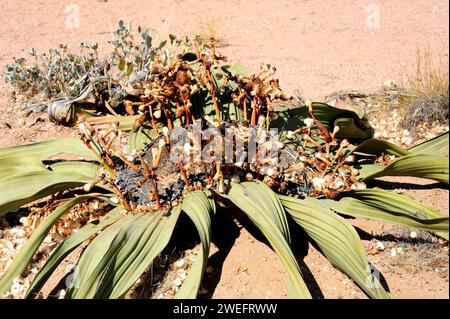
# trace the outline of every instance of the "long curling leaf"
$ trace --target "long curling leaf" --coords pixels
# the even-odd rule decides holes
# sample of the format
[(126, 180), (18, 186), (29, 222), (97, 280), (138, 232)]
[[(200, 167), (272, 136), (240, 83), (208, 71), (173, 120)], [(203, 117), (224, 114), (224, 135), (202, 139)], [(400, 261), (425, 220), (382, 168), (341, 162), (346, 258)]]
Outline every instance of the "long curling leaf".
[(123, 131), (131, 131), (134, 125), (136, 120), (140, 117), (140, 115), (126, 116), (118, 115), (120, 116), (111, 116), (107, 115), (109, 116), (101, 116), (93, 117), (86, 119), (86, 122), (90, 124), (96, 125), (109, 124), (118, 123), (118, 129), (122, 130)]
[(36, 157), (42, 160), (44, 160), (52, 156), (63, 153), (73, 154), (82, 157), (86, 157), (91, 159), (95, 159), (91, 151), (85, 146), (81, 140), (73, 138), (67, 138), (63, 139), (52, 140), (30, 144), (16, 146), (0, 149), (0, 159), (13, 156), (20, 157)]
[(0, 180), (9, 177), (20, 175), (31, 172), (40, 171), (46, 171), (48, 170), (42, 162), (39, 157), (35, 156), (7, 156), (0, 159)]
[(409, 152), (419, 154), (417, 153), (427, 154), (448, 155), (449, 151), (449, 132), (446, 132), (434, 138), (412, 147), (408, 149)]
[[(142, 216), (141, 214), (139, 215), (128, 215), (122, 218), (100, 233), (90, 244), (85, 250), (81, 256), (74, 273), (71, 287), (69, 287), (65, 296), (66, 299), (79, 298), (92, 298), (95, 294), (95, 290), (98, 284), (99, 278), (104, 270), (104, 268), (107, 263), (98, 269), (96, 269), (100, 262), (107, 258), (107, 254), (113, 241), (115, 240), (120, 231), (128, 225), (131, 225), (137, 218)], [(99, 274), (95, 272), (101, 272)]]
[(83, 175), (72, 172), (62, 172), (39, 171), (35, 172), (30, 172), (22, 175), (6, 178), (0, 181), (0, 216), (23, 205), (60, 191), (82, 186), (93, 180), (92, 176)]
[(166, 246), (170, 239), (181, 209), (179, 205), (171, 210), (169, 217), (165, 217), (166, 212), (161, 210), (151, 215), (141, 213), (131, 216), (124, 217), (106, 229), (92, 241), (81, 257), (77, 267), (79, 271), (75, 285), (66, 293), (66, 298), (122, 298), (152, 262)]
[(29, 240), (24, 245), (17, 255), (5, 274), (0, 280), (0, 294), (5, 294), (10, 288), (14, 279), (20, 276), (25, 270), (31, 261), (33, 256), (51, 228), (60, 217), (74, 206), (86, 200), (96, 196), (89, 195), (88, 195), (75, 198), (68, 201), (53, 211), (37, 228)]
[(123, 217), (124, 207), (122, 206), (118, 206), (99, 219), (99, 221), (94, 221), (87, 224), (64, 240), (55, 250), (39, 271), (33, 281), (26, 293), (25, 298), (34, 298), (53, 272), (64, 259), (70, 253), (81, 244), (96, 234), (103, 229), (107, 227)]
[(401, 156), (409, 155), (409, 152), (405, 149), (389, 142), (381, 140), (375, 139), (371, 139), (365, 141), (356, 147), (352, 152), (355, 153), (362, 153), (380, 156), (382, 153), (390, 155)]
[(398, 194), (378, 188), (370, 189), (350, 191), (341, 193), (339, 201), (322, 200), (331, 208), (341, 214), (356, 217), (368, 218), (401, 225), (401, 226), (410, 227), (433, 232), (442, 237), (448, 240), (449, 236), (449, 218), (417, 201), (405, 194)]
[(370, 166), (377, 169), (372, 172), (365, 173), (360, 171), (360, 176), (363, 181), (385, 176), (406, 176), (419, 177), (434, 180), (448, 185), (449, 181), (449, 165), (448, 158), (440, 156), (421, 154), (412, 154), (404, 156), (395, 159), (386, 166), (382, 168), (378, 165)]
[(215, 213), (215, 204), (211, 194), (203, 191), (193, 191), (188, 193), (183, 201), (182, 206), (183, 211), (186, 213), (193, 222), (199, 234), (201, 242), (201, 249), (188, 275), (174, 298), (181, 299), (191, 299), (196, 298), (207, 263), (209, 255), (211, 236), (211, 218)]
[[(350, 138), (367, 139), (373, 137), (374, 130), (363, 123), (363, 120), (359, 117), (357, 113), (352, 111), (336, 108), (324, 103), (317, 102), (313, 102), (312, 106), (315, 117), (330, 130), (332, 131), (336, 125), (341, 126), (344, 128), (337, 133), (337, 137), (342, 138)], [(304, 125), (303, 119), (310, 117), (307, 107), (290, 108), (281, 106), (276, 106), (275, 110), (279, 118), (271, 122), (271, 127), (283, 128), (285, 130), (294, 130)]]
[(310, 293), (301, 276), (301, 272), (297, 262), (290, 248), (290, 235), (286, 216), (283, 208), (279, 200), (273, 192), (264, 184), (260, 182), (245, 182), (240, 184), (233, 182), (229, 192), (226, 196), (241, 210), (242, 210), (259, 229), (267, 239), (272, 247), (279, 257), (286, 270), (288, 277), (288, 296), (291, 298), (311, 298)]
[[(181, 211), (180, 206), (172, 208), (168, 217), (164, 216), (158, 222), (153, 224), (154, 228), (149, 227), (144, 233), (135, 249), (131, 253), (126, 251), (117, 258), (120, 268), (112, 270), (114, 273), (113, 288), (108, 298), (122, 298), (130, 289), (148, 267), (167, 245), (169, 242)], [(96, 297), (103, 297), (99, 293)]]
[(384, 290), (376, 276), (373, 276), (372, 272), (357, 234), (353, 227), (340, 218), (318, 199), (308, 197), (302, 200), (284, 196), (279, 196), (281, 201), (286, 210), (290, 213), (293, 218), (308, 234), (317, 244), (321, 249), (323, 253), (333, 264), (355, 280), (355, 281), (371, 298), (390, 298), (393, 296)]

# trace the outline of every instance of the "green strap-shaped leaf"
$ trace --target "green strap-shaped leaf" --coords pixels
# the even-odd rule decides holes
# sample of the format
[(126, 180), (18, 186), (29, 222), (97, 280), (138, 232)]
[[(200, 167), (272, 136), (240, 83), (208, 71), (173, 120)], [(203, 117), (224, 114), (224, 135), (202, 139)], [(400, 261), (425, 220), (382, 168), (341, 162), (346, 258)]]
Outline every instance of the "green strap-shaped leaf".
[(96, 234), (103, 229), (107, 227), (123, 217), (124, 210), (123, 206), (118, 206), (99, 219), (99, 221), (94, 221), (87, 224), (77, 231), (72, 234), (61, 243), (47, 260), (36, 276), (26, 293), (25, 298), (32, 298), (37, 294), (53, 272), (65, 258), (70, 253), (81, 244)]
[(342, 214), (354, 217), (359, 217), (373, 219), (398, 224), (403, 226), (410, 227), (433, 232), (448, 240), (449, 226), (449, 218), (415, 200), (406, 194), (398, 194), (385, 190), (376, 188), (372, 189), (350, 191), (341, 193), (341, 200), (337, 201), (324, 200), (329, 207)]
[[(90, 244), (85, 250), (80, 258), (73, 276), (72, 285), (67, 291), (65, 298), (93, 298), (100, 279), (108, 260), (108, 252), (112, 243), (120, 232), (124, 228), (136, 221), (137, 218), (142, 217), (142, 213), (138, 215), (128, 215), (118, 221), (100, 233)], [(97, 269), (102, 260), (106, 260), (105, 264), (103, 268)]]
[(93, 124), (109, 124), (118, 123), (118, 129), (122, 130), (123, 131), (131, 131), (133, 127), (135, 122), (141, 115), (125, 116), (120, 115), (118, 116), (111, 116), (107, 115), (109, 116), (99, 116), (88, 119), (88, 123)]
[(53, 164), (49, 166), (49, 169), (54, 172), (58, 172), (71, 174), (75, 173), (76, 174), (80, 174), (93, 179), (97, 176), (100, 167), (99, 164), (81, 161), (66, 161), (62, 162), (58, 162)]
[(44, 160), (52, 156), (62, 153), (67, 153), (89, 158), (95, 160), (95, 158), (90, 150), (85, 146), (81, 140), (74, 138), (62, 139), (52, 140), (30, 144), (11, 147), (0, 149), (0, 159), (13, 156), (18, 157), (37, 157), (41, 160)]
[[(158, 137), (153, 129), (142, 128), (142, 127), (136, 132), (131, 131), (129, 134), (129, 146), (130, 152), (134, 150), (141, 150), (145, 144), (147, 142), (153, 139)], [(160, 129), (162, 126), (159, 122), (157, 125), (157, 129)]]
[(48, 233), (57, 220), (65, 213), (75, 205), (95, 196), (88, 195), (75, 198), (63, 204), (54, 211), (38, 226), (29, 240), (24, 245), (17, 255), (5, 274), (0, 280), (0, 294), (6, 293), (10, 288), (14, 279), (21, 275), (25, 270), (31, 261), (33, 256)]
[(215, 204), (211, 194), (208, 192), (201, 191), (192, 191), (187, 194), (182, 204), (182, 209), (189, 217), (193, 222), (199, 234), (201, 242), (201, 250), (180, 289), (174, 297), (178, 299), (192, 299), (196, 298), (207, 263), (209, 255), (211, 236), (211, 218), (215, 213)]
[[(83, 253), (75, 269), (71, 284), (65, 296), (66, 299), (79, 298), (89, 298), (88, 293), (92, 299), (95, 294), (95, 290), (99, 283), (99, 271), (104, 271), (104, 269), (96, 270), (96, 268), (101, 261), (105, 258), (112, 243), (122, 228), (123, 228), (135, 221), (140, 216), (128, 215), (118, 221), (100, 233), (90, 244)], [(90, 290), (94, 290), (91, 293)]]
[(0, 159), (0, 180), (6, 178), (24, 174), (26, 173), (40, 171), (46, 171), (48, 170), (42, 162), (39, 157), (35, 156), (7, 156)]
[(373, 275), (358, 236), (353, 227), (340, 218), (325, 205), (317, 199), (311, 198), (306, 198), (302, 200), (284, 196), (279, 196), (281, 201), (286, 210), (290, 213), (293, 218), (308, 234), (317, 244), (321, 249), (324, 255), (337, 267), (349, 276), (372, 298), (390, 298), (393, 296), (385, 291), (377, 278)]
[(245, 182), (240, 184), (236, 183), (232, 183), (232, 187), (226, 197), (230, 199), (236, 206), (242, 210), (259, 229), (267, 239), (279, 257), (286, 270), (288, 277), (288, 296), (291, 298), (311, 298), (310, 293), (301, 276), (301, 272), (297, 262), (290, 248), (290, 235), (286, 216), (283, 207), (273, 191), (264, 184), (260, 182)]
[(169, 217), (164, 217), (165, 211), (159, 211), (151, 215), (142, 213), (128, 216), (119, 220), (96, 237), (83, 253), (77, 266), (78, 271), (74, 286), (68, 290), (66, 298), (120, 298), (125, 295), (146, 269), (165, 247), (169, 241), (181, 210), (179, 206), (172, 209)]
[(3, 179), (0, 182), (0, 216), (23, 205), (60, 191), (67, 190), (75, 187), (79, 187), (91, 181), (94, 178), (84, 175), (75, 173), (43, 171), (38, 171), (24, 174)]
[(384, 153), (385, 154), (399, 156), (404, 156), (410, 153), (405, 149), (389, 142), (381, 140), (375, 139), (371, 139), (366, 141), (365, 141), (353, 150), (353, 153), (362, 153), (374, 155), (378, 156)]
[[(385, 176), (408, 176), (425, 178), (441, 182), (448, 185), (449, 181), (449, 165), (448, 158), (440, 156), (421, 154), (412, 154), (403, 156), (392, 161), (386, 166), (381, 169), (381, 165), (368, 166), (367, 164), (364, 169), (360, 171), (360, 178), (364, 181)], [(367, 171), (373, 168), (372, 172)]]
[(449, 151), (449, 132), (446, 132), (434, 138), (412, 147), (407, 150), (411, 153), (414, 153), (442, 155), (448, 155)]
[[(152, 262), (163, 250), (169, 242), (182, 208), (178, 206), (171, 210), (169, 217), (164, 217), (147, 229), (135, 249), (129, 256), (127, 251), (117, 257), (118, 264), (120, 268), (112, 270), (114, 272), (113, 289), (109, 298), (122, 298), (126, 294)], [(98, 298), (103, 297), (100, 290), (96, 297)], [(122, 259), (126, 259), (123, 263), (119, 263)]]
[[(342, 138), (352, 138), (367, 139), (373, 137), (374, 130), (363, 123), (363, 120), (353, 111), (336, 108), (324, 103), (317, 102), (313, 102), (312, 106), (315, 117), (330, 130), (334, 129), (335, 125), (342, 127), (342, 133), (340, 129), (336, 136)], [(285, 130), (294, 130), (304, 125), (303, 119), (310, 117), (307, 107), (292, 108), (280, 106), (276, 106), (275, 110), (279, 118), (271, 122), (271, 126), (281, 128)]]

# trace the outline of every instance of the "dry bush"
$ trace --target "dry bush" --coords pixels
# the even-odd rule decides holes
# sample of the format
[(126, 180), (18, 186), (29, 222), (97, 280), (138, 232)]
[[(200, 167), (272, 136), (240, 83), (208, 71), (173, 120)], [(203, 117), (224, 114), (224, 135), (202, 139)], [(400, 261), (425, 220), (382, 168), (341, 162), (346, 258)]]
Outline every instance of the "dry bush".
[(428, 50), (419, 50), (417, 52), (417, 63), (414, 74), (409, 74), (405, 85), (409, 93), (405, 100), (406, 108), (404, 118), (399, 125), (415, 134), (424, 125), (448, 125), (449, 113), (449, 83), (448, 62), (442, 59), (443, 55), (437, 55), (432, 53)]

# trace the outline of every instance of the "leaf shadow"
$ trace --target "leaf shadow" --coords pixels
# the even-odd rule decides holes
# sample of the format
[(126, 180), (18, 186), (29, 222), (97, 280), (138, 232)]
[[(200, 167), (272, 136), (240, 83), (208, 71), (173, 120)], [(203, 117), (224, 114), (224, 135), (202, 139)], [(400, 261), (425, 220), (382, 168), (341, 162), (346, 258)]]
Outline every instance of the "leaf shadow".
[[(324, 299), (324, 296), (319, 286), (312, 273), (304, 261), (304, 257), (308, 254), (308, 235), (292, 221), (288, 219), (291, 236), (291, 245), (292, 251), (300, 268), (301, 274), (313, 298), (318, 299)], [(246, 214), (234, 207), (232, 210), (228, 209), (228, 215), (231, 216), (238, 221), (240, 225), (250, 233), (254, 238), (268, 247), (273, 251), (272, 247), (260, 230), (253, 224)], [(231, 236), (227, 232), (225, 236), (233, 237), (224, 250), (218, 257), (225, 257), (227, 256), (237, 237)], [(215, 286), (211, 287), (208, 287), (211, 291), (207, 294), (211, 297), (214, 292)], [(221, 268), (219, 273), (215, 276), (220, 276), (221, 272)], [(222, 265), (225, 258), (220, 261)], [(210, 257), (210, 259), (214, 257), (214, 255)]]
[(209, 257), (207, 267), (211, 267), (215, 270), (211, 273), (205, 272), (202, 282), (202, 286), (206, 289), (204, 293), (198, 295), (198, 299), (211, 299), (220, 281), (223, 269), (224, 262), (240, 234), (241, 228), (235, 222), (232, 214), (229, 214), (229, 210), (226, 211), (219, 208), (213, 221), (212, 226), (212, 241), (219, 250)]

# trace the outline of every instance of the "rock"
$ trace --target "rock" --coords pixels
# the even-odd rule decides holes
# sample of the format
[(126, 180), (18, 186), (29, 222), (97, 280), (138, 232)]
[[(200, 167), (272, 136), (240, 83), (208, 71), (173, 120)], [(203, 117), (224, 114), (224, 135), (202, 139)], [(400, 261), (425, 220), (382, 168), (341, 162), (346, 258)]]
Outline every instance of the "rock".
[(176, 279), (175, 277), (174, 284), (177, 288), (178, 287), (181, 286), (182, 282), (181, 278), (177, 277)]
[(391, 79), (387, 79), (389, 80), (384, 81), (382, 85), (382, 88), (385, 90), (390, 90), (396, 88), (397, 86), (393, 80)]
[(62, 289), (58, 291), (56, 295), (57, 298), (60, 299), (64, 299), (66, 292), (64, 289)]
[(376, 245), (377, 250), (382, 251), (385, 249), (385, 246), (382, 242), (378, 241), (377, 240)]
[(198, 294), (200, 295), (204, 295), (209, 293), (209, 290), (202, 286), (199, 291)]
[(177, 268), (181, 268), (183, 267), (185, 263), (184, 259), (180, 259), (178, 260), (174, 263), (175, 268), (176, 267)]
[(416, 239), (417, 237), (417, 232), (413, 231), (411, 231), (409, 236), (410, 236), (411, 239)]
[(186, 279), (187, 275), (185, 270), (183, 269), (182, 269), (177, 272), (180, 279), (183, 281)]
[(394, 257), (397, 255), (397, 249), (396, 248), (392, 248), (390, 254), (393, 258)]

